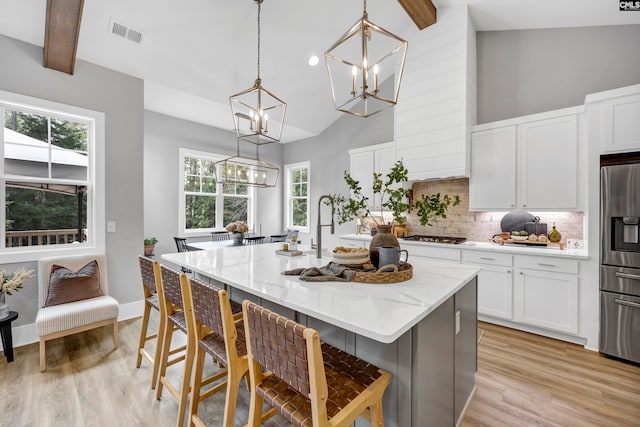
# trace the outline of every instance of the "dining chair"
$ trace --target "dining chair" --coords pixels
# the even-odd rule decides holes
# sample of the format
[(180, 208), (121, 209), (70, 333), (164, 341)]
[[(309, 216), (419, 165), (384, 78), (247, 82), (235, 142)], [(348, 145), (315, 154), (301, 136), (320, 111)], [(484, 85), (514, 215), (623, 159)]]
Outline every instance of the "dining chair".
[[(153, 309), (160, 313), (160, 304), (158, 299), (156, 281), (157, 281), (155, 272), (158, 261), (140, 255), (138, 257), (141, 274), (144, 299), (144, 308), (136, 361), (136, 368), (140, 368), (143, 357), (150, 363), (153, 369), (151, 384), (151, 388), (155, 389), (156, 385), (160, 354), (160, 340), (158, 340), (158, 333), (148, 334), (148, 328), (151, 310)], [(145, 345), (148, 341), (156, 339), (156, 344), (155, 353), (153, 357), (145, 350)], [(164, 321), (161, 316), (160, 322)]]
[[(157, 286), (161, 310), (161, 315), (164, 319), (162, 331), (159, 331), (162, 346), (159, 361), (158, 377), (156, 391), (156, 399), (161, 400), (164, 386), (169, 393), (178, 403), (178, 414), (177, 425), (182, 427), (187, 405), (187, 393), (183, 393), (189, 386), (195, 352), (195, 342), (189, 338), (183, 305), (181, 286), (181, 275), (185, 275), (161, 264), (156, 270), (156, 277), (160, 277)], [(166, 368), (184, 360), (183, 378), (179, 389), (171, 383), (166, 375)], [(187, 345), (171, 350), (173, 334), (178, 329), (187, 335)], [(176, 353), (181, 353), (172, 359), (169, 358)]]
[[(370, 421), (372, 426), (383, 426), (382, 397), (391, 379), (391, 374), (376, 367), (356, 357), (320, 341), (318, 332), (247, 300), (242, 303), (249, 365), (251, 395), (248, 426), (258, 427), (264, 418), (278, 411), (295, 426), (348, 426), (361, 416)], [(264, 402), (276, 410), (263, 414)]]
[(230, 240), (231, 238), (230, 233), (226, 231), (212, 231), (211, 234), (212, 241), (221, 241)]
[[(187, 244), (187, 239), (185, 238), (178, 237), (174, 237), (174, 241), (175, 241), (178, 252), (187, 252), (191, 251), (191, 249)], [(181, 267), (182, 272), (187, 273), (192, 273), (192, 271), (184, 267)]]
[(270, 241), (271, 243), (276, 242), (285, 242), (287, 235), (288, 234), (280, 234), (278, 235), (271, 235), (270, 237)]
[(244, 244), (247, 245), (253, 245), (260, 244), (264, 243), (265, 239), (265, 236), (254, 236), (250, 237), (245, 237), (244, 240)]
[[(213, 285), (194, 278), (187, 279), (186, 275), (181, 275), (181, 283), (188, 333), (197, 344), (195, 351), (195, 365), (192, 377), (191, 396), (188, 418), (188, 425), (205, 425), (198, 415), (198, 405), (205, 399), (226, 388), (223, 427), (233, 427), (240, 383), (243, 377), (248, 381), (248, 364), (244, 328), (242, 321), (242, 306), (230, 300), (226, 291)], [(204, 362), (207, 354), (211, 355), (214, 360), (225, 369), (203, 379)], [(227, 376), (227, 379), (206, 390), (202, 388)], [(188, 390), (183, 389), (183, 395)]]

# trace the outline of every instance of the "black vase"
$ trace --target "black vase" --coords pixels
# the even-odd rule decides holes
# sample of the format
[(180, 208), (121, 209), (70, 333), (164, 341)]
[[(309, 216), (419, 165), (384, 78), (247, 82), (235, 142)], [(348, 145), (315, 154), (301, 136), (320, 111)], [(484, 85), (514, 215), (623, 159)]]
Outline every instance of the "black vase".
[(385, 246), (395, 246), (400, 248), (399, 242), (395, 236), (391, 233), (392, 225), (378, 225), (376, 234), (373, 237), (370, 243), (369, 253), (372, 264), (377, 268), (379, 268), (379, 255), (378, 248)]

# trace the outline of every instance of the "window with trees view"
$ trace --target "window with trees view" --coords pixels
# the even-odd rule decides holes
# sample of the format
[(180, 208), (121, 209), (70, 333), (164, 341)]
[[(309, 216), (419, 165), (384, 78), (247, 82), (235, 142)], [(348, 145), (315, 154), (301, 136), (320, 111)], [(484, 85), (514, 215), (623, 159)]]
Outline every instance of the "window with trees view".
[(5, 101), (0, 97), (0, 108), (4, 121), (1, 147), (3, 160), (0, 174), (3, 195), (2, 248), (9, 248), (60, 245), (93, 240), (92, 230), (88, 225), (91, 221), (91, 204), (88, 198), (92, 183), (90, 170), (94, 130), (94, 119), (44, 110), (36, 107), (13, 104)]
[(309, 162), (302, 162), (285, 166), (286, 175), (287, 197), (287, 228), (297, 229), (304, 232), (308, 232), (309, 228), (309, 178), (310, 166)]
[(181, 202), (181, 221), (184, 233), (190, 233), (203, 232), (223, 229), (227, 224), (237, 221), (244, 221), (249, 224), (253, 221), (252, 206), (255, 191), (249, 186), (242, 184), (224, 184), (216, 182), (215, 162), (222, 160), (222, 156), (212, 154), (181, 150), (182, 171)]

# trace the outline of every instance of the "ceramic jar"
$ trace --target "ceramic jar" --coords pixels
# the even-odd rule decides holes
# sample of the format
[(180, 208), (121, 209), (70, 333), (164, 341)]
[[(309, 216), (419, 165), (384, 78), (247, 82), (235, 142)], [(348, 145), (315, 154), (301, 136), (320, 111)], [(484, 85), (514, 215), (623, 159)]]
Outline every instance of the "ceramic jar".
[(394, 246), (400, 248), (399, 242), (395, 236), (391, 233), (392, 225), (377, 225), (377, 233), (373, 237), (370, 243), (369, 253), (370, 255), (371, 262), (377, 269), (379, 266), (379, 255), (378, 248), (385, 246)]

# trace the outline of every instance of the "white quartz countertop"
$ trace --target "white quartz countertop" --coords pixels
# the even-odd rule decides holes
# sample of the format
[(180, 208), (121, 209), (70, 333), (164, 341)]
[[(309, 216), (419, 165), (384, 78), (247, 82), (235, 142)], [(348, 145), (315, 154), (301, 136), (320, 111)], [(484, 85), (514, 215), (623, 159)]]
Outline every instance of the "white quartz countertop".
[[(445, 248), (451, 248), (465, 250), (475, 250), (501, 252), (516, 254), (529, 255), (545, 256), (575, 259), (589, 259), (588, 251), (585, 249), (565, 249), (561, 250), (553, 247), (543, 247), (529, 246), (521, 244), (509, 244), (501, 245), (496, 243), (486, 242), (467, 241), (461, 244), (429, 243), (430, 242), (409, 241), (399, 238), (400, 245), (406, 249), (406, 246), (427, 246)], [(369, 241), (373, 238), (369, 235), (346, 234), (339, 237), (351, 240)]]
[[(299, 312), (380, 342), (387, 343), (393, 342), (410, 329), (475, 277), (480, 268), (469, 265), (415, 259), (411, 262), (414, 270), (412, 280), (393, 284), (365, 284), (354, 282), (307, 282), (299, 280), (298, 276), (281, 275), (283, 271), (299, 268), (327, 265), (331, 257), (316, 258), (312, 253), (294, 257), (275, 254), (276, 249), (282, 248), (282, 243), (258, 245), (221, 248), (188, 252), (165, 254), (161, 258), (172, 263), (183, 266), (203, 275), (223, 282), (228, 285)], [(310, 250), (308, 246), (298, 244), (298, 250)]]

